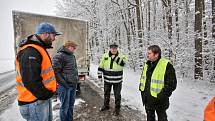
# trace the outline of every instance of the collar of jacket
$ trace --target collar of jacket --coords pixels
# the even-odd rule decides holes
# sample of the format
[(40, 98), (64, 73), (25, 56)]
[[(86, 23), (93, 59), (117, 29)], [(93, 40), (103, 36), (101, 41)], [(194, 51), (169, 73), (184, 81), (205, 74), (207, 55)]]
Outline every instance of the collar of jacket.
[[(111, 51), (109, 51), (109, 56), (110, 58), (113, 54), (112, 55)], [(119, 54), (117, 50), (117, 54), (114, 55), (119, 56), (117, 55)]]
[(146, 64), (149, 65), (156, 65), (161, 58), (161, 57), (160, 55), (156, 61), (152, 61), (154, 62), (148, 60)]
[(26, 40), (25, 39), (25, 43), (24, 41), (20, 46), (21, 47), (28, 44), (35, 44), (40, 46), (44, 48), (45, 49), (53, 48), (54, 47), (45, 44), (37, 35), (33, 34), (33, 35), (28, 36)]

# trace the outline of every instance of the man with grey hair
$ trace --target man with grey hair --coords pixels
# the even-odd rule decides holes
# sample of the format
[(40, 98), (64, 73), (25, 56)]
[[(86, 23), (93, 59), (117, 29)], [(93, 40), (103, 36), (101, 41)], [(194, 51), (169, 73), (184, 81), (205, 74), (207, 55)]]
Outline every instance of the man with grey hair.
[(75, 41), (66, 41), (63, 46), (59, 49), (53, 58), (53, 68), (54, 68), (58, 84), (58, 87), (57, 92), (61, 103), (60, 112), (60, 117), (61, 121), (72, 121), (73, 119), (73, 110), (75, 101), (77, 84), (78, 84), (79, 80), (77, 65), (76, 60), (74, 53), (78, 45)]
[(115, 115), (119, 115), (120, 110), (121, 106), (121, 93), (123, 77), (123, 69), (125, 66), (127, 59), (127, 57), (123, 54), (118, 51), (118, 45), (115, 43), (114, 43), (110, 45), (110, 51), (104, 54), (103, 55), (100, 61), (99, 67), (98, 70), (98, 77), (101, 81), (103, 75), (104, 81), (104, 103), (101, 109), (101, 111), (104, 111), (109, 110), (110, 94), (112, 86), (113, 86), (114, 95), (115, 99), (115, 109), (114, 113)]

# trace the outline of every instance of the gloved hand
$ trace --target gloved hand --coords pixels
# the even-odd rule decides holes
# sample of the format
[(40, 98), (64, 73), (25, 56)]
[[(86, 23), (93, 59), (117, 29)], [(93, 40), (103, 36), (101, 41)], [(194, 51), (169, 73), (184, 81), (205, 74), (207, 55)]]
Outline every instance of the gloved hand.
[(167, 96), (163, 93), (159, 93), (157, 96), (160, 101), (160, 102), (164, 102), (168, 100), (168, 96)]
[(141, 85), (142, 84), (139, 84), (139, 91), (143, 91), (140, 89)]

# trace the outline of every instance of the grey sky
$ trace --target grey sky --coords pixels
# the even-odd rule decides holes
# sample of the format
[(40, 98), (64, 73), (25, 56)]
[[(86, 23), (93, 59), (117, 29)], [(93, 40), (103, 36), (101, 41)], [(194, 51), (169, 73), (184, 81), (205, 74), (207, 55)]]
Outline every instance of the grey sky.
[(30, 12), (35, 13), (47, 15), (54, 15), (55, 7), (55, 0), (1, 0), (0, 3), (0, 59), (3, 58), (14, 58), (14, 41), (12, 15), (12, 10), (17, 10), (26, 12)]

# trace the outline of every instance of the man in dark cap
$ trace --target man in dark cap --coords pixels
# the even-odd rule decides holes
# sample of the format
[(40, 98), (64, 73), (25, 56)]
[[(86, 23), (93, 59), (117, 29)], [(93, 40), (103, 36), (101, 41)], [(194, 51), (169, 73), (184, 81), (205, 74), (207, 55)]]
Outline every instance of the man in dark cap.
[(61, 35), (59, 32), (57, 32), (52, 24), (45, 22), (41, 23), (37, 26), (35, 34), (28, 36), (27, 39), (20, 44), (19, 47), (16, 59), (16, 73), (17, 71), (16, 80), (17, 84), (16, 87), (18, 91), (18, 103), (20, 107), (20, 112), (23, 118), (29, 121), (52, 121), (52, 108), (50, 99), (56, 91), (56, 81), (53, 68), (52, 67), (50, 58), (46, 49), (52, 48), (52, 43), (55, 39), (56, 36)]
[(121, 93), (123, 77), (123, 69), (126, 63), (127, 59), (127, 57), (123, 54), (119, 52), (118, 51), (118, 45), (115, 43), (114, 43), (110, 45), (110, 49), (109, 52), (105, 53), (101, 58), (98, 70), (98, 77), (101, 81), (102, 79), (102, 75), (104, 79), (104, 103), (101, 109), (101, 111), (104, 111), (109, 109), (110, 95), (111, 89), (113, 85), (114, 96), (115, 98), (115, 109), (114, 113), (115, 115), (119, 115), (121, 104)]

